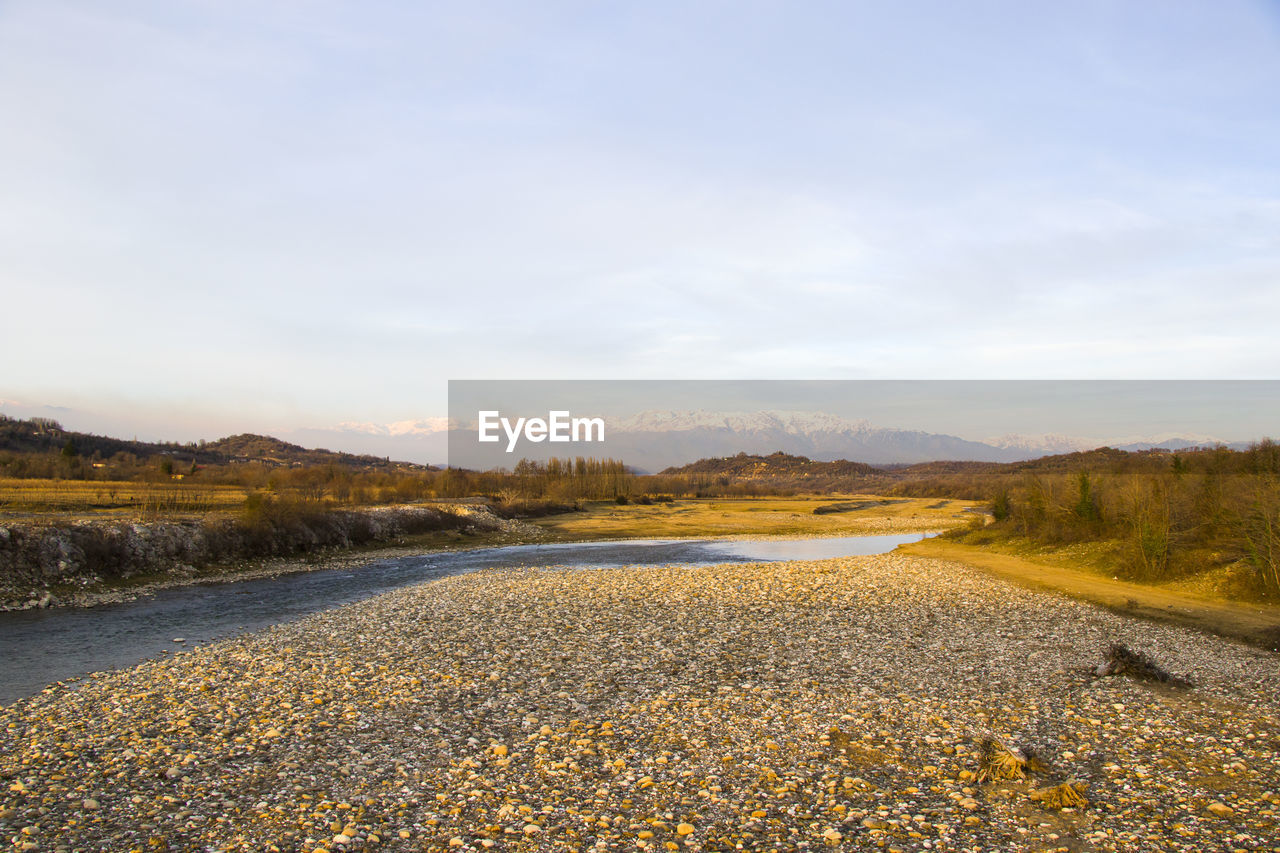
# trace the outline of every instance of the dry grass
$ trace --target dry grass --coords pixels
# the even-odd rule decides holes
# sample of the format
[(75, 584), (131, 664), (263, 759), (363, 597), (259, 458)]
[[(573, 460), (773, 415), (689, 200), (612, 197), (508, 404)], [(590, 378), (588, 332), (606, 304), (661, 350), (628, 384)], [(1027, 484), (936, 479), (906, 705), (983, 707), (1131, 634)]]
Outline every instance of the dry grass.
[[(581, 540), (641, 538), (667, 538), (818, 535), (833, 536), (946, 529), (964, 523), (966, 502), (931, 499), (887, 499), (866, 495), (844, 496), (680, 500), (670, 504), (639, 505), (598, 502), (586, 504), (587, 511), (540, 519), (536, 522), (558, 538)], [(855, 511), (815, 514), (814, 509), (842, 502), (875, 503)]]
[(1044, 808), (1056, 810), (1066, 808), (1086, 808), (1089, 802), (1083, 793), (1086, 787), (1081, 781), (1069, 781), (1056, 786), (1043, 788), (1032, 791), (1029, 795), (1032, 800), (1039, 801)]
[(1224, 636), (1235, 637), (1266, 648), (1280, 648), (1280, 606), (1246, 603), (1186, 593), (1163, 587), (1124, 581), (1099, 575), (1092, 571), (1079, 570), (992, 550), (990, 546), (980, 546), (931, 539), (900, 547), (905, 553), (956, 561), (1031, 588), (1051, 590), (1131, 615), (1192, 626)]
[(1025, 778), (1028, 770), (1029, 758), (1025, 751), (1019, 748), (1011, 748), (995, 738), (987, 738), (982, 741), (978, 776), (978, 782), (1008, 780), (1020, 780)]
[(148, 483), (121, 481), (94, 481), (31, 479), (0, 479), (0, 512), (9, 517), (56, 517), (62, 521), (80, 515), (96, 517), (119, 513), (144, 515), (198, 513), (236, 509), (243, 505), (247, 493), (243, 487), (201, 484), (179, 481)]

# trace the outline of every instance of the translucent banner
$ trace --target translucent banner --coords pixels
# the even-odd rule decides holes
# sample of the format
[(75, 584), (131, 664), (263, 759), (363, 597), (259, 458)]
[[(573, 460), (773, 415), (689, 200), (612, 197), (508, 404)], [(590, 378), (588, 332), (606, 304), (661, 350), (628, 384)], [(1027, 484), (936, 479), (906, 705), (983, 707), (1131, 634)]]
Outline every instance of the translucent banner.
[(449, 466), (474, 470), (511, 469), (522, 460), (587, 458), (620, 460), (637, 471), (650, 473), (709, 457), (782, 452), (821, 461), (844, 459), (878, 465), (903, 465), (935, 460), (1007, 462), (1105, 446), (1131, 450), (1169, 451), (1222, 444), (1241, 448), (1280, 431), (1280, 381), (1145, 381), (627, 380), (454, 380), (449, 383)]

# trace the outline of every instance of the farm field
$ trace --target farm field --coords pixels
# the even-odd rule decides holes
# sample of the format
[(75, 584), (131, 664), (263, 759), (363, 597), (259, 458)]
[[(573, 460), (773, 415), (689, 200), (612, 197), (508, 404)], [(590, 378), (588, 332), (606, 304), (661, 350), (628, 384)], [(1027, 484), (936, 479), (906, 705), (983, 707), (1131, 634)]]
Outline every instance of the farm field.
[(105, 517), (202, 515), (211, 512), (235, 510), (244, 504), (247, 492), (243, 487), (205, 484), (191, 484), (181, 481), (159, 482), (97, 481), (0, 478), (0, 518), (28, 520), (34, 519), (63, 522), (76, 520), (76, 516)]

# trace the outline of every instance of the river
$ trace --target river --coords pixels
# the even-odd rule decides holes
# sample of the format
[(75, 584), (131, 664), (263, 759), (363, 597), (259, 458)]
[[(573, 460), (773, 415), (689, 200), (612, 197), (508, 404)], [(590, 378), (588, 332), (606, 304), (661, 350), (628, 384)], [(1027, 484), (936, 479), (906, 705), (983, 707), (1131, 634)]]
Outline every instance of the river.
[(639, 540), (516, 546), (430, 553), (386, 559), (357, 568), (320, 569), (265, 578), (174, 587), (134, 601), (97, 607), (0, 612), (0, 704), (35, 694), (54, 682), (71, 680), (95, 671), (129, 666), (163, 654), (285, 622), (413, 584), (484, 568), (557, 565), (587, 569), (631, 565), (688, 564), (824, 559), (832, 557), (884, 553), (903, 543), (917, 541), (926, 533), (804, 539), (742, 540)]

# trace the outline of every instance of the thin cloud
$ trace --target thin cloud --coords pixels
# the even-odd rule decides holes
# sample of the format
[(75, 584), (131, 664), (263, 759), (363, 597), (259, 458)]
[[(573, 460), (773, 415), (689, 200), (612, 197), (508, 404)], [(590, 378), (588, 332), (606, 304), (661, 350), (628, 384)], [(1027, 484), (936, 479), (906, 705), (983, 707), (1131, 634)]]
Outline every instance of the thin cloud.
[(963, 9), (952, 4), (579, 7), (488, 3), (450, 9), (382, 4), (130, 4), (11, 2), (0, 8), (0, 185), (0, 286), (11, 322), (0, 342), (3, 396), (59, 404), (92, 398), (96, 410), (179, 421), (167, 408), (177, 399), (199, 418), (233, 407), (251, 427), (394, 422), (443, 415), (446, 379), (461, 376), (992, 376), (1275, 376), (1280, 359), (1273, 329), (1280, 258), (1280, 182), (1271, 141), (1280, 136), (1280, 29), (1264, 4), (1029, 7), (1011, 2)]

